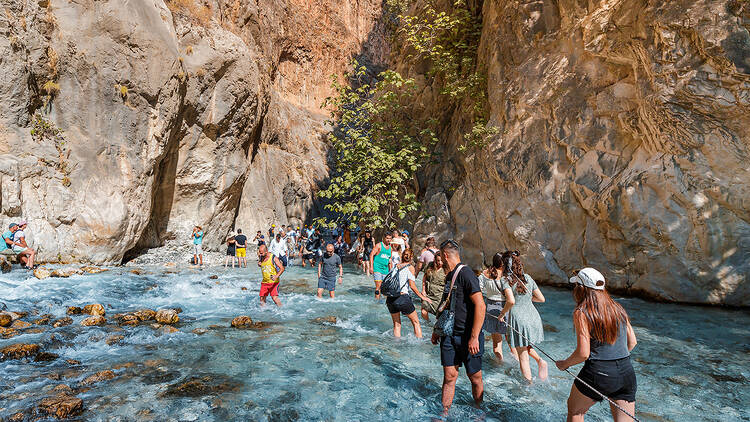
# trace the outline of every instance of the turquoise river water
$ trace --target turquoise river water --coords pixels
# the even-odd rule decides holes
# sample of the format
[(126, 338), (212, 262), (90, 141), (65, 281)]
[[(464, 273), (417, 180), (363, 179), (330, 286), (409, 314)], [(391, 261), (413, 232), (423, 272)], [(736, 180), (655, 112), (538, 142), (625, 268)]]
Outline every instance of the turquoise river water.
[[(17, 343), (39, 343), (44, 351), (60, 355), (53, 361), (9, 360), (0, 363), (0, 420), (22, 411), (32, 416), (34, 407), (58, 384), (67, 384), (84, 403), (84, 411), (75, 420), (100, 421), (241, 421), (313, 420), (318, 421), (429, 420), (439, 414), (442, 373), (438, 349), (426, 339), (416, 339), (406, 319), (403, 339), (393, 339), (386, 304), (373, 301), (372, 282), (352, 267), (346, 268), (344, 285), (338, 288), (336, 301), (316, 299), (313, 295), (316, 285), (315, 270), (293, 266), (283, 275), (281, 289), (282, 308), (258, 306), (259, 271), (253, 262), (248, 269), (183, 269), (145, 268), (138, 276), (122, 266), (97, 275), (79, 275), (64, 279), (38, 280), (20, 269), (0, 276), (0, 309), (65, 317), (67, 306), (100, 303), (106, 307), (108, 324), (100, 327), (80, 326), (81, 315), (73, 316), (74, 324), (58, 328), (47, 326), (0, 341), (0, 348)], [(642, 421), (750, 421), (750, 315), (747, 311), (653, 303), (637, 299), (617, 298), (630, 314), (639, 342), (632, 359), (638, 376), (637, 413)], [(527, 421), (564, 421), (571, 378), (550, 365), (550, 380), (527, 386), (505, 348), (506, 364), (496, 363), (488, 345), (484, 356), (485, 404), (482, 410), (473, 409), (468, 380), (462, 371), (450, 420)], [(566, 357), (574, 347), (571, 317), (573, 303), (570, 291), (542, 286), (548, 302), (536, 305), (545, 323), (545, 341), (541, 346), (554, 357)], [(110, 316), (144, 308), (181, 307), (179, 332), (168, 334), (144, 324), (136, 327), (118, 327)], [(257, 330), (239, 330), (228, 327), (232, 318), (244, 314), (268, 324)], [(82, 381), (94, 372), (112, 369), (117, 377), (90, 386)], [(586, 420), (610, 421), (608, 405), (595, 405)], [(190, 380), (197, 381), (197, 388), (180, 388)], [(119, 342), (111, 341), (111, 335), (124, 336)], [(72, 366), (66, 359), (81, 361)]]

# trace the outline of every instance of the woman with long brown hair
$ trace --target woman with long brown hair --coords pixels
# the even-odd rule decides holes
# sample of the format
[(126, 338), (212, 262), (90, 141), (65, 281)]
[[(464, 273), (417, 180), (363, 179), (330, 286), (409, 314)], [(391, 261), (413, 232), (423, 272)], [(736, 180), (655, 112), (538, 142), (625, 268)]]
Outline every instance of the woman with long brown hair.
[(492, 338), (494, 355), (502, 362), (503, 361), (502, 342), (503, 337), (507, 332), (507, 325), (506, 316), (515, 303), (515, 299), (506, 277), (502, 277), (503, 271), (503, 267), (502, 254), (498, 252), (493, 257), (492, 266), (484, 270), (479, 276), (480, 287), (486, 303), (486, 311), (484, 327), (484, 331), (490, 333)]
[[(624, 309), (610, 297), (605, 288), (605, 277), (598, 271), (592, 268), (584, 268), (570, 278), (570, 282), (576, 284), (573, 293), (576, 305), (573, 315), (573, 320), (577, 337), (577, 348), (567, 359), (555, 362), (560, 371), (585, 361), (584, 366), (578, 375), (581, 380), (608, 397), (631, 414), (635, 414), (635, 396), (637, 388), (636, 378), (629, 356), (637, 341), (628, 316)], [(591, 406), (602, 400), (602, 396), (585, 385), (577, 379), (572, 386), (568, 402), (567, 422), (582, 422), (586, 413)], [(614, 422), (633, 420), (624, 413), (610, 404)]]
[(515, 303), (508, 313), (508, 336), (509, 346), (513, 348), (518, 358), (521, 371), (525, 379), (530, 383), (533, 380), (529, 360), (531, 356), (538, 364), (538, 375), (540, 380), (546, 380), (548, 375), (548, 365), (533, 349), (532, 345), (544, 341), (543, 325), (540, 316), (532, 302), (543, 303), (545, 298), (533, 278), (524, 272), (524, 268), (518, 251), (507, 251), (502, 254), (501, 258), (503, 265), (503, 275), (514, 294)]

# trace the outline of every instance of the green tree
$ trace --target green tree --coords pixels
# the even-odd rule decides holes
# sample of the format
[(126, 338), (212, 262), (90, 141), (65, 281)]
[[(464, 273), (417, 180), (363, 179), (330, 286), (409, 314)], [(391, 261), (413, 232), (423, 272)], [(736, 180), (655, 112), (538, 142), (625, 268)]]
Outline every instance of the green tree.
[(414, 80), (404, 78), (396, 72), (389, 70), (382, 72), (373, 80), (368, 80), (366, 68), (355, 61), (352, 72), (346, 75), (348, 83), (342, 83), (335, 77), (332, 85), (337, 94), (326, 99), (323, 106), (331, 108), (331, 123), (336, 126), (330, 137), (336, 152), (335, 167), (328, 187), (318, 194), (327, 203), (323, 206), (334, 216), (319, 219), (318, 223), (329, 225), (343, 221), (347, 221), (353, 224), (361, 223), (374, 228), (391, 228), (419, 208), (413, 186), (416, 172), (423, 167), (433, 154), (437, 138), (430, 126), (435, 124), (431, 120), (424, 121), (414, 118), (414, 98), (417, 90)]

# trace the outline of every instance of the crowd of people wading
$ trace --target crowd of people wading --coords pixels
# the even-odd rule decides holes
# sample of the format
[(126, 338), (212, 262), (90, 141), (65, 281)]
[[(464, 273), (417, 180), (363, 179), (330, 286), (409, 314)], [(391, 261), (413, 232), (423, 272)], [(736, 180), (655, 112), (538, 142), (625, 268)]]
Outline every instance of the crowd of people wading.
[[(353, 258), (363, 273), (372, 277), (374, 300), (384, 301), (392, 320), (394, 337), (401, 337), (403, 314), (411, 324), (416, 338), (423, 338), (422, 330), (412, 294), (419, 298), (421, 318), (427, 323), (432, 315), (436, 317), (430, 342), (440, 347), (441, 364), (443, 368), (442, 402), (444, 418), (451, 408), (460, 367), (465, 367), (475, 403), (478, 407), (483, 401), (482, 359), (486, 332), (491, 336), (494, 357), (500, 361), (504, 360), (502, 344), (504, 338), (527, 383), (533, 380), (531, 360), (536, 363), (538, 379), (544, 381), (548, 376), (548, 364), (539, 354), (537, 345), (544, 340), (543, 323), (534, 303), (545, 303), (545, 297), (534, 279), (524, 271), (523, 259), (518, 251), (497, 252), (488, 267), (477, 271), (462, 263), (459, 244), (449, 238), (438, 245), (434, 236), (426, 239), (425, 246), (416, 254), (411, 248), (408, 230), (386, 232), (376, 244), (370, 230), (352, 231), (345, 227), (339, 227), (322, 235), (320, 229), (306, 225), (277, 227), (274, 223), (267, 232), (257, 231), (251, 242), (257, 246), (258, 266), (261, 270), (260, 304), (265, 306), (268, 295), (277, 306), (282, 306), (279, 296), (280, 277), (296, 259), (302, 267), (310, 266), (318, 271), (317, 297), (322, 297), (324, 292), (334, 299), (336, 284), (343, 284), (343, 258)], [(574, 285), (573, 294), (576, 305), (573, 316), (577, 346), (568, 358), (553, 362), (559, 370), (566, 371), (572, 366), (585, 363), (572, 385), (568, 401), (567, 421), (582, 421), (590, 407), (603, 400), (608, 400), (614, 421), (634, 420), (637, 381), (629, 356), (637, 341), (626, 311), (607, 294), (605, 276), (594, 268), (583, 268), (568, 279)], [(227, 237), (225, 266), (246, 267), (247, 236), (239, 229)], [(192, 232), (194, 265), (203, 265), (202, 247), (203, 229), (197, 225)], [(417, 284), (419, 274), (423, 274), (420, 288)]]

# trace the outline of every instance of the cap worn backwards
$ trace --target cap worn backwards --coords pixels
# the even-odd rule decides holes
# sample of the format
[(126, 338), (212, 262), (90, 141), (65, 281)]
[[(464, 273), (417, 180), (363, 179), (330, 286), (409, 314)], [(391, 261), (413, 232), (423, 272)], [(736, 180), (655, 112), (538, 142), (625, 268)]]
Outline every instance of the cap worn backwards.
[(588, 267), (582, 269), (575, 275), (569, 279), (570, 283), (580, 284), (586, 287), (591, 288), (597, 290), (604, 290), (605, 286), (605, 281), (604, 277), (598, 270)]

